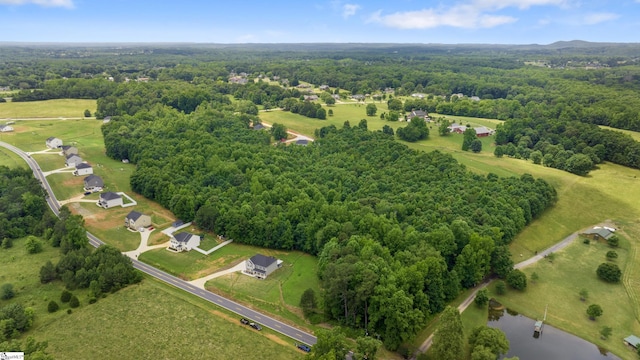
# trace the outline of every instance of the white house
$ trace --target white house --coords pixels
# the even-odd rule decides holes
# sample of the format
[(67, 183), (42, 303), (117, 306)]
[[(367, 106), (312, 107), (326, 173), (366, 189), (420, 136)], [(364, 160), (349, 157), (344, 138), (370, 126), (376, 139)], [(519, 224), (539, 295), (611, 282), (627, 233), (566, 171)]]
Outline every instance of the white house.
[(78, 176), (86, 175), (90, 175), (93, 174), (93, 170), (92, 166), (87, 163), (80, 163), (75, 165), (76, 170), (74, 172), (73, 170), (73, 175)]
[(122, 196), (116, 193), (112, 192), (107, 192), (101, 194), (99, 199), (97, 205), (102, 207), (106, 209), (117, 206), (121, 206), (123, 205), (123, 201)]
[(62, 140), (58, 138), (54, 137), (49, 137), (46, 141), (46, 146), (52, 149), (55, 149), (61, 147), (63, 144)]
[(0, 132), (10, 132), (14, 131), (14, 128), (12, 126), (8, 125), (0, 125)]
[(182, 232), (171, 236), (169, 248), (170, 248), (180, 252), (185, 251), (189, 251), (195, 247), (199, 247), (201, 239), (200, 236), (192, 234), (188, 232)]
[(261, 254), (257, 254), (246, 261), (245, 266), (245, 272), (258, 278), (262, 279), (266, 279), (272, 272), (276, 270), (282, 266), (282, 261), (277, 259), (273, 257), (267, 256)]
[(71, 154), (66, 157), (65, 164), (66, 167), (74, 167), (78, 164), (82, 163), (83, 161), (81, 157), (75, 154)]
[(88, 176), (83, 180), (84, 184), (84, 190), (87, 191), (97, 192), (98, 191), (102, 191), (104, 184), (103, 180), (99, 176), (92, 174)]

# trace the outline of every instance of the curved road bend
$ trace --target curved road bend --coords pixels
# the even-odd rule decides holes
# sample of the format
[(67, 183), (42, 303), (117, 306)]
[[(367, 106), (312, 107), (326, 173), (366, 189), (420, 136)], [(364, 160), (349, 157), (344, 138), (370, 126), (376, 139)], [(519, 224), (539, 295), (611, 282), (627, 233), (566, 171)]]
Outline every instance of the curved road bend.
[[(313, 345), (317, 342), (317, 338), (312, 335), (251, 309), (233, 301), (218, 295), (194, 286), (183, 280), (135, 259), (131, 259), (133, 267), (153, 277), (228, 310), (246, 318), (256, 321), (262, 325), (302, 343)], [(59, 215), (60, 205), (55, 196), (49, 184), (36, 161), (23, 151), (16, 147), (0, 141), (1, 146), (15, 153), (25, 160), (33, 171), (36, 178), (41, 182), (43, 187), (48, 193), (47, 201), (54, 214)], [(104, 242), (92, 234), (87, 231), (87, 236), (91, 245), (95, 247), (105, 244)]]

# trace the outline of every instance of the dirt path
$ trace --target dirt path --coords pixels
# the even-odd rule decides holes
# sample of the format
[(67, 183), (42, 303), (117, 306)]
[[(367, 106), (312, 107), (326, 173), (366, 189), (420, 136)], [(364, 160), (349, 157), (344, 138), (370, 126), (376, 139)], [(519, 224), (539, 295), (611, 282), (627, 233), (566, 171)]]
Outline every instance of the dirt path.
[[(585, 229), (581, 229), (573, 233), (566, 237), (561, 241), (539, 253), (533, 257), (514, 265), (514, 269), (521, 269), (537, 262), (544, 258), (549, 254), (560, 250), (566, 247), (576, 239), (580, 233), (583, 233)], [(492, 280), (488, 280), (477, 286), (474, 290), (457, 308), (461, 314), (473, 301), (477, 292), (488, 285)], [(432, 344), (434, 334), (431, 334), (420, 346), (411, 359), (416, 359), (419, 353), (423, 353), (427, 351)], [(600, 226), (615, 227), (611, 220), (606, 220), (603, 222), (590, 227)], [(633, 298), (630, 293), (630, 297)]]

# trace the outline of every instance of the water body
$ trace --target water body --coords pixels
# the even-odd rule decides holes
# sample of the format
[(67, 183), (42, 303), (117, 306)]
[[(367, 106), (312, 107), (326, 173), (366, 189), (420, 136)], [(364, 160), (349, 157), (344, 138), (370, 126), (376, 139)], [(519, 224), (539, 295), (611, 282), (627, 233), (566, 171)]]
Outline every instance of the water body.
[(620, 360), (620, 358), (606, 351), (587, 341), (546, 324), (544, 325), (542, 333), (538, 338), (534, 338), (534, 320), (505, 310), (491, 310), (487, 326), (502, 329), (510, 343), (510, 350), (504, 357), (518, 356), (520, 360)]

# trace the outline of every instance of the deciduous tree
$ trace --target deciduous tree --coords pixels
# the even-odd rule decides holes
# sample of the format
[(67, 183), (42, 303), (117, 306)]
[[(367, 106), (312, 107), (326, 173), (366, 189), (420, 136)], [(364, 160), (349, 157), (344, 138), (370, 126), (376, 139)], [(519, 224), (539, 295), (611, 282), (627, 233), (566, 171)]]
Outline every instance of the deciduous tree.
[(460, 315), (457, 309), (450, 306), (447, 306), (440, 316), (440, 323), (434, 335), (432, 348), (435, 359), (442, 359), (459, 360), (463, 358), (464, 354), (464, 342), (463, 327)]
[(587, 309), (587, 314), (591, 320), (594, 320), (602, 315), (603, 311), (600, 305), (596, 304), (591, 304)]

